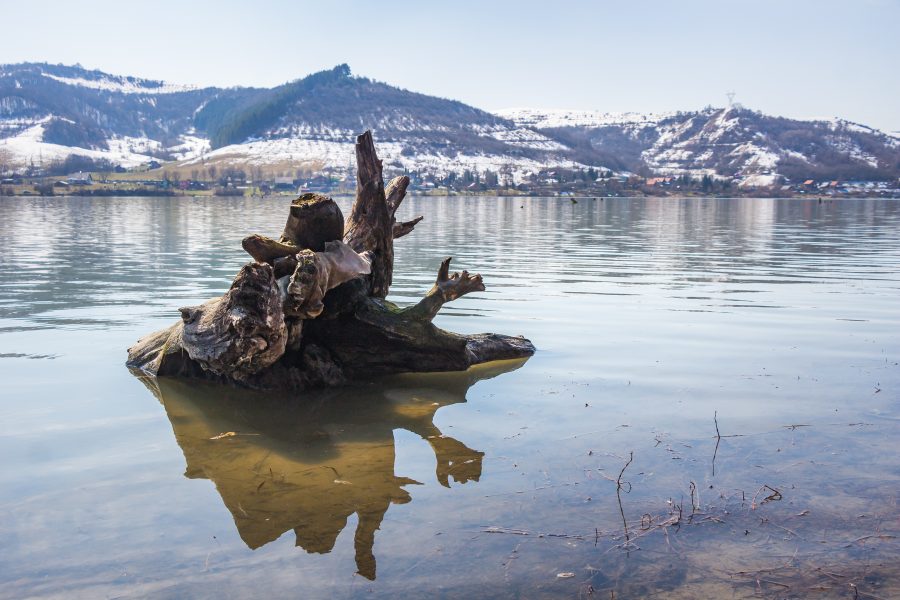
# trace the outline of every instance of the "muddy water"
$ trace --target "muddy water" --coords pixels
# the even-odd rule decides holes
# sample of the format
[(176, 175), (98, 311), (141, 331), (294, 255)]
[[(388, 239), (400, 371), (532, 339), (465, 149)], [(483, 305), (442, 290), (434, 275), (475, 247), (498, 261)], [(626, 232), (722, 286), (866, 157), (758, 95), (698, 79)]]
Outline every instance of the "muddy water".
[(272, 234), (282, 227), (286, 201), (229, 199), (6, 199), (0, 207), (0, 368), (0, 597), (356, 597), (361, 596), (671, 598), (725, 597), (900, 598), (900, 455), (895, 448), (900, 430), (900, 204), (891, 201), (621, 200), (410, 198), (404, 214), (425, 214), (415, 233), (399, 241), (392, 300), (411, 303), (429, 288), (441, 257), (454, 255), (454, 267), (483, 273), (488, 290), (447, 305), (437, 322), (450, 330), (526, 334), (540, 349), (529, 361), (495, 363), (464, 373), (398, 377), (304, 396), (250, 393), (186, 382), (142, 380), (124, 369), (124, 349), (136, 338), (177, 318), (177, 308), (221, 293), (243, 261), (239, 240), (251, 231)]

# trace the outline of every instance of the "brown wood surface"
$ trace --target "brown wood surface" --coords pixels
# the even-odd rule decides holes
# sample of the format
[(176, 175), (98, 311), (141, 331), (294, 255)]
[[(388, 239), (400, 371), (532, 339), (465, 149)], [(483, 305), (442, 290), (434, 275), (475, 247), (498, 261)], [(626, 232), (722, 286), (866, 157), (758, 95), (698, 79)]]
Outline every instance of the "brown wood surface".
[(394, 217), (405, 196), (410, 178), (397, 176), (386, 187), (370, 131), (357, 137), (356, 153), (358, 170), (356, 198), (345, 223), (334, 200), (317, 194), (303, 195), (291, 204), (287, 223), (279, 241), (260, 235), (249, 235), (241, 244), (255, 260), (242, 268), (226, 294), (196, 307), (181, 308), (182, 320), (166, 329), (144, 337), (129, 349), (128, 365), (145, 375), (206, 378), (250, 387), (302, 389), (334, 385), (391, 373), (463, 370), (477, 363), (530, 356), (536, 350), (529, 340), (498, 334), (457, 335), (438, 328), (431, 322), (445, 303), (485, 288), (480, 274), (449, 273), (450, 257), (441, 263), (434, 286), (419, 303), (403, 309), (386, 300), (393, 274), (393, 241), (412, 232), (422, 217), (399, 223)]

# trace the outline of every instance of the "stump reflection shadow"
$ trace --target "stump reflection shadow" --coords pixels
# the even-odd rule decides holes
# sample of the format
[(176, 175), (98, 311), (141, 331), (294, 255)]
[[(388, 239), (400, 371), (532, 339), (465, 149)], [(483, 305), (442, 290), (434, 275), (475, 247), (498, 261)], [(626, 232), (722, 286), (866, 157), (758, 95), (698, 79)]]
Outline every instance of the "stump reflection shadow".
[(394, 429), (405, 429), (427, 440), (436, 455), (436, 479), (443, 485), (479, 481), (484, 453), (442, 434), (432, 421), (438, 408), (466, 401), (467, 390), (476, 382), (519, 368), (526, 358), (482, 364), (463, 372), (399, 375), (366, 385), (295, 396), (259, 392), (201, 382), (138, 376), (163, 404), (187, 463), (185, 477), (210, 479), (233, 517), (240, 536), (250, 549), (257, 549), (293, 529), (297, 545), (312, 553), (330, 553), (350, 514), (357, 513), (358, 523), (354, 539), (357, 573), (371, 580), (377, 575), (373, 549), (375, 533), (391, 503), (409, 503), (412, 498), (404, 486), (421, 483), (395, 474)]

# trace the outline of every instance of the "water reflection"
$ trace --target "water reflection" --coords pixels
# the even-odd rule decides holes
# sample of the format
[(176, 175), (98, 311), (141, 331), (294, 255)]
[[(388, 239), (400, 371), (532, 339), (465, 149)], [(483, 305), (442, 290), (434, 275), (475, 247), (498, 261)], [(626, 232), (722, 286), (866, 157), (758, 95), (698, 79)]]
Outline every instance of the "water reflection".
[(443, 486), (480, 480), (484, 453), (442, 433), (433, 422), (436, 411), (444, 406), (465, 402), (467, 391), (474, 383), (519, 368), (525, 360), (491, 362), (464, 372), (398, 376), (367, 386), (325, 391), (307, 395), (301, 403), (293, 398), (195, 382), (139, 377), (163, 404), (187, 463), (185, 477), (212, 481), (233, 518), (241, 539), (254, 550), (293, 530), (297, 545), (312, 553), (329, 553), (353, 512), (359, 517), (354, 539), (357, 572), (370, 580), (376, 577), (376, 562), (373, 552), (375, 535), (390, 505), (410, 502), (412, 497), (404, 487), (421, 483), (395, 474), (394, 429), (402, 429), (414, 433), (429, 443), (436, 457), (436, 478)]

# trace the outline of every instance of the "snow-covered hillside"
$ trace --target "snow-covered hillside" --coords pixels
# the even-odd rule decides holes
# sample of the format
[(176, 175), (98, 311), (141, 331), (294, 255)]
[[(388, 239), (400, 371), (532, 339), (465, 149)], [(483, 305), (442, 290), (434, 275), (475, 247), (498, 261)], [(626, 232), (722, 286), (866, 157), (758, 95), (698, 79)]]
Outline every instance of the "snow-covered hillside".
[(71, 156), (83, 157), (129, 168), (147, 164), (163, 156), (175, 159), (188, 159), (196, 157), (209, 150), (209, 143), (207, 139), (187, 134), (178, 135), (176, 144), (165, 148), (161, 142), (149, 138), (113, 135), (105, 140), (105, 147), (84, 147), (65, 145), (48, 141), (45, 136), (48, 126), (61, 118), (52, 116), (42, 116), (32, 120), (18, 119), (0, 120), (0, 152), (4, 153), (7, 164), (20, 169), (31, 166), (43, 167), (54, 162), (60, 162)]
[[(287, 171), (300, 168), (314, 172), (327, 169), (336, 173), (349, 173), (355, 163), (355, 136), (349, 132), (343, 137), (334, 136), (329, 139), (303, 136), (251, 141), (226, 146), (182, 162), (184, 166), (207, 164), (238, 167), (248, 166), (277, 167)], [(451, 173), (459, 174), (468, 171), (475, 173), (494, 172), (502, 180), (514, 184), (522, 183), (527, 176), (552, 166), (573, 170), (588, 169), (588, 165), (560, 157), (551, 162), (522, 157), (487, 153), (444, 152), (439, 149), (423, 147), (412, 156), (407, 150), (409, 146), (403, 141), (379, 141), (378, 151), (386, 173), (390, 175), (406, 172), (416, 172), (442, 178)]]
[(893, 135), (841, 119), (829, 121), (800, 121), (770, 116), (738, 107), (726, 109), (709, 108), (700, 111), (641, 115), (637, 113), (607, 113), (573, 110), (507, 109), (496, 113), (523, 127), (531, 127), (558, 140), (565, 140), (572, 146), (588, 146), (598, 153), (615, 156), (630, 168), (660, 175), (682, 175), (736, 178), (745, 186), (767, 186), (776, 184), (780, 178), (884, 179), (897, 178), (900, 167), (900, 139)]
[(649, 126), (671, 117), (677, 113), (640, 113), (634, 112), (614, 113), (588, 110), (564, 109), (509, 108), (495, 111), (497, 115), (513, 121), (520, 126), (537, 129), (547, 129), (563, 127), (579, 127), (596, 128), (610, 126)]
[(76, 66), (29, 63), (0, 66), (0, 172), (47, 169), (74, 155), (112, 166), (132, 167), (148, 163), (176, 161), (184, 165), (268, 166), (287, 173), (296, 168), (345, 172), (352, 166), (354, 135), (372, 128), (388, 173), (407, 171), (436, 176), (491, 171), (507, 182), (518, 182), (535, 173), (557, 169), (588, 170), (735, 179), (744, 186), (774, 185), (785, 179), (888, 180), (900, 176), (900, 138), (849, 121), (795, 121), (737, 108), (651, 114), (517, 108), (490, 113), (456, 101), (422, 95), (351, 74), (346, 64), (270, 89), (244, 88), (199, 88), (86, 70)]
[(210, 163), (226, 166), (276, 166), (287, 172), (292, 165), (342, 172), (353, 164), (355, 134), (373, 128), (388, 171), (415, 171), (441, 176), (453, 173), (492, 171), (514, 183), (528, 174), (548, 168), (587, 169), (592, 164), (572, 159), (569, 147), (537, 131), (459, 102), (421, 95), (352, 75), (344, 65), (271, 89), (201, 89), (52, 65), (28, 64), (0, 66), (0, 152), (5, 152), (5, 162), (19, 169), (45, 166), (72, 154), (127, 167), (158, 161), (177, 161), (186, 166)]

